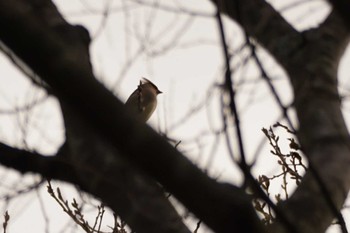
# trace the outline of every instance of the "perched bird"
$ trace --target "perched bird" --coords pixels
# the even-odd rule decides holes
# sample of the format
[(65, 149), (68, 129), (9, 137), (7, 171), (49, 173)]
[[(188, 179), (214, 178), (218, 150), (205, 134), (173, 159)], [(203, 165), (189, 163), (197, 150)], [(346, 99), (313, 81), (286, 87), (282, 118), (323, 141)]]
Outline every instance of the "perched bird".
[(145, 122), (149, 119), (155, 110), (157, 105), (157, 95), (163, 93), (159, 90), (158, 90), (157, 86), (147, 79), (146, 78), (142, 78), (138, 87), (130, 96), (127, 100), (125, 104), (131, 113), (135, 114), (135, 115), (140, 121)]

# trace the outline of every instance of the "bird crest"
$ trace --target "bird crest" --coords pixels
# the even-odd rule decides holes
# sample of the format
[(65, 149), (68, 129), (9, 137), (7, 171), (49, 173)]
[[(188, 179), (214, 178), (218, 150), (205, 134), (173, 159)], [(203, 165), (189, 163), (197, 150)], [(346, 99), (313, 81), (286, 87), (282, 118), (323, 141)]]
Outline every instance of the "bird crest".
[(144, 77), (142, 77), (140, 81), (140, 83), (138, 87), (139, 91), (141, 91), (142, 87), (142, 85), (146, 84), (150, 84), (154, 87), (157, 92), (157, 94), (161, 94), (162, 93), (155, 84), (151, 82), (151, 81)]

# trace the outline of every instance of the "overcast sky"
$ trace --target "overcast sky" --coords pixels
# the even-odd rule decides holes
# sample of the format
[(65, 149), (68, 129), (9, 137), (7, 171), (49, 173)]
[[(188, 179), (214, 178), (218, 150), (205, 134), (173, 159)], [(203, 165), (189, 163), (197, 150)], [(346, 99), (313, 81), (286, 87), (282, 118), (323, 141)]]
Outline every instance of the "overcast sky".
[[(135, 90), (141, 77), (146, 77), (156, 84), (164, 94), (159, 96), (158, 107), (149, 124), (160, 133), (167, 133), (169, 137), (181, 142), (178, 148), (202, 168), (207, 169), (210, 175), (221, 180), (238, 184), (241, 176), (237, 168), (228, 154), (224, 138), (215, 134), (222, 126), (222, 119), (220, 101), (220, 85), (223, 81), (223, 58), (214, 7), (208, 0), (151, 1), (71, 0), (55, 0), (58, 8), (70, 23), (82, 25), (88, 29), (93, 40), (90, 48), (92, 61), (96, 77), (108, 87), (119, 98), (123, 101)], [(64, 132), (59, 107), (54, 97), (47, 97), (45, 92), (33, 86), (27, 78), (21, 74), (8, 58), (0, 53), (0, 69), (2, 73), (0, 80), (0, 140), (12, 145), (38, 151), (47, 155), (54, 154), (64, 139)], [(244, 145), (250, 161), (257, 159), (254, 169), (255, 175), (262, 174), (271, 175), (277, 172), (276, 160), (269, 152), (269, 146), (258, 147), (264, 137), (261, 131), (262, 127), (268, 128), (279, 120), (281, 114), (253, 62), (247, 59), (249, 50), (240, 50), (243, 40), (240, 29), (235, 23), (224, 18), (228, 46), (233, 55), (232, 67), (244, 139)], [(61, 232), (67, 220), (65, 215), (42, 188), (41, 190), (11, 201), (9, 206), (2, 204), (3, 210), (8, 208), (11, 216), (10, 232), (15, 233), (30, 230), (30, 232)], [(270, 1), (278, 9), (283, 9), (283, 16), (299, 30), (316, 26), (330, 10), (324, 1), (277, 1)], [(291, 104), (292, 98), (289, 83), (283, 71), (262, 49), (258, 49), (258, 54), (262, 59), (263, 64), (276, 87), (285, 105)], [(14, 186), (19, 188), (26, 184), (33, 184), (33, 178), (28, 176), (24, 178), (1, 168), (0, 173), (1, 178), (0, 194), (8, 193)], [(344, 56), (339, 72), (339, 79), (343, 91), (349, 90), (348, 67), (349, 56)], [(32, 110), (14, 114), (19, 107), (38, 102)], [(281, 143), (286, 148), (289, 135), (282, 130), (276, 130), (281, 137)], [(77, 195), (73, 187), (63, 187), (69, 199)], [(37, 194), (41, 196), (46, 210), (43, 215)], [(232, 128), (233, 148), (236, 153), (235, 139)], [(348, 121), (350, 117), (345, 105), (345, 115)], [(50, 218), (49, 224), (44, 224), (46, 215)], [(276, 184), (276, 192), (280, 190), (280, 184)], [(259, 150), (259, 157), (254, 157)]]

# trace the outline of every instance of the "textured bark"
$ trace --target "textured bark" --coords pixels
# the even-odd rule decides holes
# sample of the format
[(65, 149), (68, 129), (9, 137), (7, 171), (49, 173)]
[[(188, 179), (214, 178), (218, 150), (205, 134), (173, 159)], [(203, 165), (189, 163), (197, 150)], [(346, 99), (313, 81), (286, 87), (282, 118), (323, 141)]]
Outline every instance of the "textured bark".
[[(248, 34), (256, 39), (267, 51), (271, 53), (282, 66), (288, 74), (294, 91), (295, 105), (299, 122), (298, 138), (307, 157), (313, 169), (307, 172), (301, 184), (289, 200), (281, 204), (282, 211), (288, 215), (290, 222), (294, 223), (296, 229), (300, 232), (324, 232), (336, 215), (334, 209), (339, 211), (344, 202), (350, 187), (350, 146), (348, 132), (341, 111), (341, 103), (337, 88), (337, 72), (339, 61), (349, 41), (349, 31), (347, 26), (336, 12), (332, 12), (325, 21), (317, 28), (304, 32), (298, 32), (290, 25), (267, 3), (261, 0), (249, 0), (247, 1), (220, 1), (220, 10), (239, 23)], [(288, 232), (276, 223), (272, 229), (281, 232)]]
[[(296, 109), (299, 121), (299, 127), (298, 138), (313, 170), (308, 171), (301, 184), (291, 198), (284, 204), (284, 208), (295, 222), (299, 224), (299, 228), (306, 232), (324, 232), (336, 215), (334, 208), (340, 211), (350, 188), (350, 144), (348, 132), (341, 111), (341, 103), (337, 87), (337, 72), (339, 61), (349, 41), (349, 31), (338, 15), (332, 12), (326, 21), (316, 29), (311, 30), (304, 33), (305, 41), (305, 46), (296, 53), (293, 57), (289, 57), (289, 62), (286, 66), (294, 91)], [(321, 181), (315, 181), (318, 175)]]

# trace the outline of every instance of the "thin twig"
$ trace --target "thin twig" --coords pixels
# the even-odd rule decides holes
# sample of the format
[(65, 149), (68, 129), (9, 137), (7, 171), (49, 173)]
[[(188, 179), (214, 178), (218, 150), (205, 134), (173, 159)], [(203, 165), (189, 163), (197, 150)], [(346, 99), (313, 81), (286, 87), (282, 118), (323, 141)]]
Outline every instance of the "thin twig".
[[(240, 128), (240, 124), (237, 111), (234, 97), (235, 93), (233, 89), (233, 83), (231, 77), (230, 62), (230, 58), (228, 52), (223, 25), (220, 14), (220, 1), (217, 1), (217, 7), (218, 5), (217, 14), (217, 18), (219, 25), (220, 34), (225, 57), (226, 67), (225, 83), (230, 95), (230, 108), (235, 118), (236, 132), (238, 140), (240, 155), (241, 160), (239, 164), (246, 178), (250, 183), (252, 187), (257, 193), (275, 212), (285, 226), (288, 231), (294, 233), (298, 232), (293, 224), (289, 220), (284, 213), (282, 213), (264, 192), (251, 174), (249, 165), (246, 163), (241, 132)], [(239, 10), (239, 4), (236, 0), (236, 6), (238, 18), (238, 21), (240, 21)]]
[(265, 80), (269, 87), (270, 91), (275, 99), (278, 105), (281, 110), (283, 115), (292, 131), (296, 133), (296, 131), (290, 118), (287, 111), (288, 109), (282, 102), (282, 101), (277, 92), (274, 86), (271, 81), (270, 77), (269, 77), (256, 53), (256, 46), (251, 43), (248, 36), (246, 32), (245, 31), (245, 36), (246, 44), (250, 47), (251, 51), (251, 54), (261, 73), (261, 77)]
[(6, 233), (8, 224), (10, 218), (10, 214), (9, 216), (8, 211), (6, 211), (4, 215), (4, 219), (3, 226), (4, 233)]
[(197, 223), (196, 228), (193, 233), (197, 233), (200, 227), (202, 221), (200, 219)]
[(219, 26), (222, 45), (225, 59), (226, 66), (225, 79), (225, 86), (227, 89), (225, 90), (229, 92), (230, 101), (229, 105), (232, 115), (233, 113), (234, 118), (235, 126), (239, 149), (241, 161), (239, 162), (243, 165), (247, 166), (244, 149), (242, 135), (240, 127), (240, 122), (238, 113), (235, 101), (235, 94), (236, 94), (233, 88), (233, 82), (231, 78), (230, 57), (229, 57), (227, 45), (225, 39), (225, 35), (219, 9), (218, 8), (217, 14), (217, 18)]

